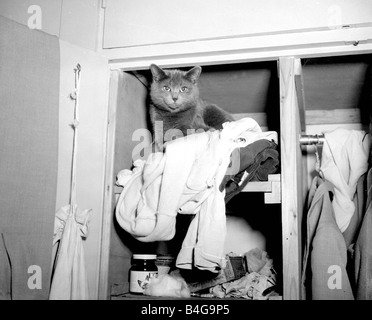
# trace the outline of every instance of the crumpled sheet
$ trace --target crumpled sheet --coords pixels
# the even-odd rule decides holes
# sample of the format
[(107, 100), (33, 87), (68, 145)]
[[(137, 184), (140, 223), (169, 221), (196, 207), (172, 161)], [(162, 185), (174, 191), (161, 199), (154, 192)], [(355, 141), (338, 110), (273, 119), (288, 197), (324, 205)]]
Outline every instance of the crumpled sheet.
[(267, 252), (259, 248), (255, 248), (245, 253), (248, 271), (245, 276), (237, 280), (220, 284), (210, 288), (210, 293), (219, 298), (224, 298), (229, 297), (259, 300), (267, 300), (269, 297), (272, 291), (276, 286), (276, 273), (273, 267), (273, 260), (269, 258)]
[(184, 279), (180, 276), (176, 276), (168, 274), (163, 274), (156, 277), (152, 277), (149, 281), (145, 286), (144, 293), (146, 295), (158, 297), (163, 296), (169, 297), (190, 298), (190, 291), (187, 284)]
[(224, 283), (213, 287), (209, 290), (215, 297), (222, 298), (230, 297), (239, 298), (251, 299), (256, 300), (267, 300), (270, 295), (264, 295), (264, 291), (269, 288), (275, 285), (275, 283), (273, 279), (264, 275), (260, 275), (260, 274), (256, 272), (251, 272), (253, 273), (248, 273), (243, 277), (237, 280), (230, 282)]
[(260, 274), (271, 278), (275, 281), (276, 281), (276, 273), (273, 267), (273, 260), (269, 258), (268, 254), (267, 252), (263, 250), (258, 248), (254, 248), (246, 253), (245, 254), (248, 271), (249, 273), (254, 272), (256, 272)]

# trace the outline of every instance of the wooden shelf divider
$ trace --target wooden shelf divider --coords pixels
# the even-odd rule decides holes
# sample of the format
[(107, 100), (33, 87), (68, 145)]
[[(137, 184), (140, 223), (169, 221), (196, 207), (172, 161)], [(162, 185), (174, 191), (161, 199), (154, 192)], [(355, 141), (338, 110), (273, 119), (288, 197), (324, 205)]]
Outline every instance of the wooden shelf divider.
[(252, 181), (248, 183), (242, 191), (243, 192), (265, 192), (264, 197), (266, 205), (267, 204), (277, 203), (281, 203), (281, 189), (280, 174), (273, 174), (268, 176), (268, 181)]

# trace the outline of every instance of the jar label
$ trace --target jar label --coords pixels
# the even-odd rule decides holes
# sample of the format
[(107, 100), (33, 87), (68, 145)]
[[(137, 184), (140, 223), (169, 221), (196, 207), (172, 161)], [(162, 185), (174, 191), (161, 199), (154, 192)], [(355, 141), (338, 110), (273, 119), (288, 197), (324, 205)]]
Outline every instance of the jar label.
[(135, 293), (143, 293), (151, 278), (159, 276), (157, 271), (130, 271), (130, 292)]

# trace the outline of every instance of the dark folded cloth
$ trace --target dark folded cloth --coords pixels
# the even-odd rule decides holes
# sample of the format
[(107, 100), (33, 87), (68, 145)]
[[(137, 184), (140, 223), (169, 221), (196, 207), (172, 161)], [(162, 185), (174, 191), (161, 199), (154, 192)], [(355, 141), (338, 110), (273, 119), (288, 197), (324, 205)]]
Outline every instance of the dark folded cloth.
[[(268, 175), (277, 172), (279, 165), (279, 154), (277, 150), (277, 145), (275, 142), (265, 139), (261, 139), (250, 144), (243, 148), (238, 149), (238, 152), (233, 153), (232, 156), (231, 162), (239, 161), (239, 169), (237, 174), (226, 174), (220, 185), (220, 189), (222, 192), (226, 188), (225, 203), (227, 203), (246, 186), (249, 181), (268, 181)], [(241, 181), (244, 176), (245, 171), (248, 175)]]

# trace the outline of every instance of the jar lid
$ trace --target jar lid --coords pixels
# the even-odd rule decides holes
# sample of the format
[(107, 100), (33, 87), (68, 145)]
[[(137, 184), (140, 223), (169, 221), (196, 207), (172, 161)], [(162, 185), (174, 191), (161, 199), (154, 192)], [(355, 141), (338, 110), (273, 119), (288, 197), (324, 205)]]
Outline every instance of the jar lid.
[(155, 260), (157, 257), (157, 255), (155, 254), (133, 254), (133, 259), (148, 260)]
[(168, 255), (158, 255), (157, 258), (157, 260), (174, 260), (174, 256)]

